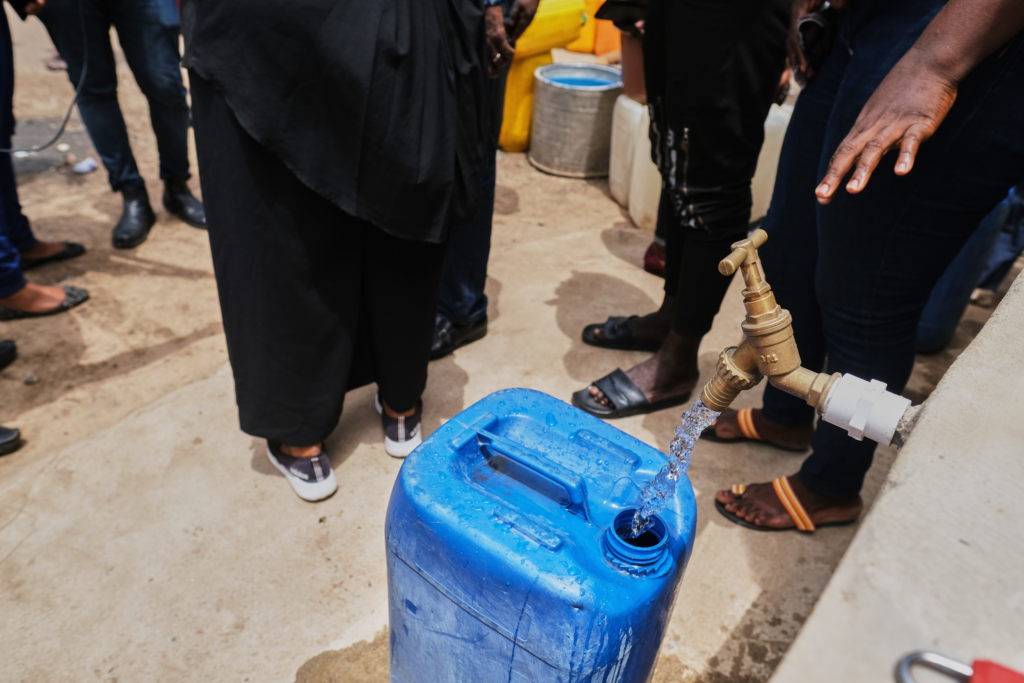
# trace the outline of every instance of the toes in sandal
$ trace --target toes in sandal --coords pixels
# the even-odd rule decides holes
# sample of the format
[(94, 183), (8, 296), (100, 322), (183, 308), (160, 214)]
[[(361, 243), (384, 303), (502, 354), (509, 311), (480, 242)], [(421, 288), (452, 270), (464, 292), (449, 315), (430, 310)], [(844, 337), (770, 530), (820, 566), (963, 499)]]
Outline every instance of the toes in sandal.
[[(850, 520), (815, 524), (795, 494), (787, 476), (783, 476), (772, 480), (772, 486), (777, 496), (795, 525), (796, 529), (802, 532), (812, 532), (819, 528), (831, 526), (846, 526), (857, 522), (859, 514)], [(742, 518), (727, 510), (726, 505), (716, 498), (715, 503), (716, 509), (727, 519), (743, 527), (754, 530), (766, 532), (791, 531), (793, 527), (778, 528), (757, 525)], [(745, 492), (748, 486), (741, 484), (731, 486), (732, 493), (739, 499)]]
[(680, 405), (688, 401), (690, 397), (690, 392), (678, 396), (666, 398), (652, 403), (620, 368), (593, 383), (613, 405), (609, 407), (600, 403), (591, 395), (588, 387), (574, 393), (572, 397), (573, 405), (593, 415), (606, 419), (620, 418), (640, 414), (645, 414)]
[(748, 408), (737, 411), (737, 421), (743, 436), (734, 438), (724, 438), (717, 435), (716, 430), (717, 421), (708, 427), (701, 433), (700, 437), (709, 441), (727, 444), (744, 442), (748, 441), (760, 443), (778, 449), (791, 452), (803, 452), (808, 448), (793, 448), (781, 445), (765, 439), (759, 433), (756, 428), (753, 417), (753, 409)]
[[(587, 325), (582, 332), (582, 340), (589, 345), (607, 349), (647, 351), (653, 352), (658, 351), (662, 344), (660, 341), (642, 340), (637, 338), (630, 327), (629, 322), (639, 316), (631, 316), (627, 317), (609, 317), (605, 323), (598, 323)], [(598, 337), (594, 334), (597, 329), (602, 330), (602, 336)]]
[(68, 285), (62, 287), (66, 295), (64, 300), (55, 308), (44, 311), (36, 312), (26, 311), (0, 306), (0, 321), (7, 321), (28, 318), (33, 318), (53, 315), (67, 311), (83, 303), (90, 298), (87, 290)]

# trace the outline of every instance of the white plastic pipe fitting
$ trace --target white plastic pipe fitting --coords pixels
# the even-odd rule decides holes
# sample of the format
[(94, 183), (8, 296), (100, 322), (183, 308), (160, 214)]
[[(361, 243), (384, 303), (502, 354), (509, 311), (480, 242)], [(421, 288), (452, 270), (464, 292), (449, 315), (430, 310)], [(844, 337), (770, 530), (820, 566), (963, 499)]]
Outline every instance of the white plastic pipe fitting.
[(836, 382), (826, 398), (822, 419), (846, 430), (851, 437), (860, 441), (865, 437), (887, 446), (892, 442), (895, 431), (903, 414), (911, 406), (911, 401), (901, 396), (886, 391), (886, 384), (877, 380), (867, 381), (846, 373)]

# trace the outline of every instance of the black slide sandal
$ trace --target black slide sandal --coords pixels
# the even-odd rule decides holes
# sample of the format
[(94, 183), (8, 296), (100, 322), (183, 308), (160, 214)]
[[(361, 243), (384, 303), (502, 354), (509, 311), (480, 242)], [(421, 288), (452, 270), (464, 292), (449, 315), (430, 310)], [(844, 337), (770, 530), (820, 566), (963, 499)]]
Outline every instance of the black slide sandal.
[[(657, 352), (663, 343), (659, 341), (641, 340), (636, 338), (629, 326), (629, 321), (639, 316), (631, 316), (629, 317), (609, 317), (605, 323), (598, 323), (587, 325), (582, 331), (582, 339), (586, 344), (600, 348), (616, 350), (627, 350)], [(603, 332), (603, 336), (599, 338), (593, 334), (600, 328)]]
[(596, 401), (589, 391), (589, 386), (574, 393), (572, 397), (573, 405), (591, 414), (604, 419), (621, 418), (639, 414), (646, 414), (686, 403), (690, 399), (691, 392), (651, 403), (642, 392), (620, 368), (591, 384), (602, 391), (615, 407), (610, 408)]

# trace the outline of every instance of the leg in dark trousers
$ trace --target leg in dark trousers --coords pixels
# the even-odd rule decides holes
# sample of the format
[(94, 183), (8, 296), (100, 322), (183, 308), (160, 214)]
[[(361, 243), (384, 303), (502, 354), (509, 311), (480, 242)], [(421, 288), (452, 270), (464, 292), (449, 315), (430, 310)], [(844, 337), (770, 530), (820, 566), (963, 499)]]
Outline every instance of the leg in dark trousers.
[(208, 213), (210, 239), (242, 429), (252, 435), (295, 446), (319, 445), (336, 426), (347, 390), (377, 380), (382, 399), (395, 410), (404, 411), (417, 403), (425, 385), (437, 292), (443, 264), (445, 246), (400, 240), (342, 211), (306, 187), (274, 156), (244, 131), (215, 87), (193, 73), (191, 77), (194, 117), (202, 185)]
[[(1024, 36), (1019, 36), (983, 62), (961, 83), (956, 103), (934, 136), (922, 145), (912, 173), (902, 177), (893, 173), (896, 153), (885, 155), (867, 187), (856, 196), (840, 190), (828, 205), (818, 206), (812, 191), (827, 169), (830, 158), (883, 77), (913, 43), (943, 3), (915, 0), (897, 4), (863, 2), (864, 15), (876, 17), (857, 28), (846, 14), (839, 32), (848, 43), (837, 45), (819, 77), (800, 98), (785, 145), (775, 196), (765, 225), (770, 237), (762, 253), (766, 276), (781, 304), (793, 314), (795, 338), (806, 367), (818, 371), (827, 359), (826, 371), (885, 381), (890, 392), (902, 392), (913, 368), (917, 325), (934, 286), (982, 220), (1024, 174), (1024, 139), (1019, 113), (1024, 107)], [(834, 425), (819, 423), (811, 441), (812, 452), (792, 481), (793, 490), (815, 523), (855, 519), (860, 509), (859, 493), (877, 445), (870, 440), (856, 441)], [(717, 499), (748, 521), (781, 528), (794, 525), (769, 484), (751, 485), (740, 498), (721, 490)], [(814, 415), (793, 398), (769, 386), (765, 392), (763, 417), (782, 427), (810, 420)], [(801, 160), (818, 148), (813, 175)]]
[[(24, 311), (39, 312), (53, 309), (64, 301), (66, 294), (64, 288), (53, 286), (40, 286), (26, 281), (23, 271), (32, 265), (32, 261), (52, 257), (61, 252), (77, 251), (76, 256), (86, 251), (80, 244), (38, 241), (34, 236), (28, 219), (24, 214), (19, 200), (16, 180), (10, 153), (0, 153), (0, 302), (5, 307)], [(10, 149), (15, 126), (13, 107), (14, 73), (12, 40), (6, 15), (0, 15), (0, 147)]]
[(486, 95), (489, 101), (490, 129), (486, 154), (486, 165), (481, 179), (480, 198), (476, 215), (470, 223), (453, 228), (449, 237), (447, 254), (437, 309), (436, 327), (431, 354), (432, 358), (440, 358), (467, 343), (477, 340), (486, 334), (488, 299), (485, 293), (488, 261), (490, 252), (495, 200), (497, 141), (500, 133), (507, 73), (506, 67), (499, 77), (488, 81)]
[(138, 2), (116, 2), (112, 19), (125, 57), (140, 88), (148, 101), (152, 126), (157, 142), (160, 161), (160, 178), (166, 180), (183, 180), (190, 178), (187, 137), (189, 122), (189, 111), (180, 66), (179, 39), (180, 24), (174, 0), (142, 0)]
[(55, 46), (68, 65), (67, 73), (72, 85), (78, 86), (88, 50), (88, 73), (78, 101), (78, 109), (92, 141), (107, 170), (111, 187), (114, 191), (142, 188), (144, 184), (130, 146), (127, 130), (117, 97), (117, 72), (110, 34), (113, 18), (109, 4), (100, 0), (51, 0), (39, 17), (46, 27)]
[[(701, 339), (710, 329), (730, 281), (718, 273), (717, 263), (728, 254), (732, 243), (747, 236), (752, 202), (750, 184), (764, 137), (764, 121), (776, 96), (783, 67), (790, 5), (787, 1), (733, 0), (719, 3), (650, 1), (645, 25), (644, 52), (647, 91), (652, 117), (651, 130), (652, 156), (661, 173), (664, 187), (659, 208), (658, 227), (666, 239), (665, 297), (659, 312), (628, 321), (625, 335), (619, 326), (606, 325), (592, 333), (599, 340), (616, 333), (644, 342), (662, 342), (654, 357), (624, 373), (651, 405), (659, 402), (665, 407), (684, 402), (698, 381), (697, 353)], [(600, 387), (594, 385), (573, 395), (575, 405), (606, 417), (608, 408), (622, 409)]]

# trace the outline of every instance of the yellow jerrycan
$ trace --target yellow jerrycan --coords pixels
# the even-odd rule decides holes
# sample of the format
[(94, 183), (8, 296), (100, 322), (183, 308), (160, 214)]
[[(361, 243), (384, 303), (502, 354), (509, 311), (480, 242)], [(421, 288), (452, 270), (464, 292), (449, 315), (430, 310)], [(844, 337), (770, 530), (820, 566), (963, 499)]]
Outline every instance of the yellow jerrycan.
[(528, 147), (533, 103), (534, 72), (539, 67), (552, 63), (551, 50), (569, 44), (578, 38), (585, 20), (585, 0), (541, 0), (533, 22), (516, 43), (516, 56), (510, 68), (507, 80), (503, 113), (503, 123), (498, 143), (506, 152), (522, 152)]

